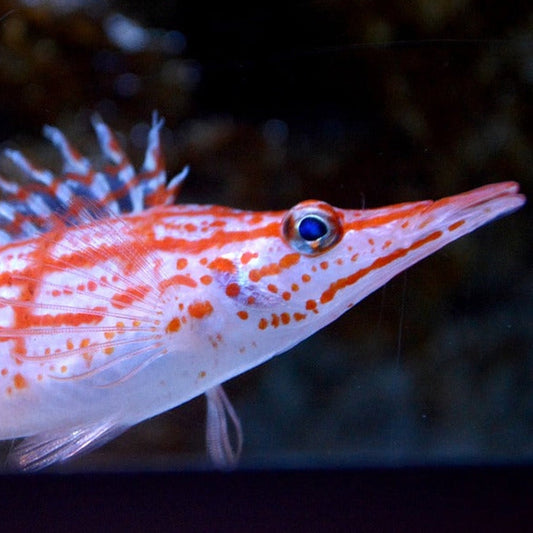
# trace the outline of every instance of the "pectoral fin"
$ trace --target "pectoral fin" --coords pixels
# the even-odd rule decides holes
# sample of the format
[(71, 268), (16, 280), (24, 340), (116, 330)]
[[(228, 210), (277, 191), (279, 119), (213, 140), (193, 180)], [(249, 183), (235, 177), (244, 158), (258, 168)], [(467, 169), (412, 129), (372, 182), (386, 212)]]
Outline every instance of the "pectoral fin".
[(107, 420), (99, 423), (95, 423), (41, 433), (25, 438), (12, 449), (8, 457), (8, 464), (17, 470), (28, 472), (39, 470), (57, 462), (62, 462), (78, 454), (87, 452), (100, 446), (124, 432), (129, 426), (120, 425), (114, 420)]

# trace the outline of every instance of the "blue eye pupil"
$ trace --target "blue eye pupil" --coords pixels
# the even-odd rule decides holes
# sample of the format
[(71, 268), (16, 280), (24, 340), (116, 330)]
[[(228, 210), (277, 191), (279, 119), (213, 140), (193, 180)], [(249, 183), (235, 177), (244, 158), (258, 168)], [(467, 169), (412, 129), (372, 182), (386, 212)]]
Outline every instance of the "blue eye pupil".
[(320, 219), (314, 216), (305, 216), (300, 222), (298, 228), (299, 233), (302, 238), (307, 241), (314, 241), (322, 237), (326, 234), (328, 230), (326, 224)]

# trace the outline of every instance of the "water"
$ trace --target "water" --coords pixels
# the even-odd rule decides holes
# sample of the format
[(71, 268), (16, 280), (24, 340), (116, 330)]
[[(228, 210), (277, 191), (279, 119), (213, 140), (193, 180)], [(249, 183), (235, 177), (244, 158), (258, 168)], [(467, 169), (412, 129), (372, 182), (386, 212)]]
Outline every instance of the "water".
[[(87, 116), (98, 109), (139, 163), (144, 126), (155, 108), (167, 119), (163, 135), (170, 173), (189, 163), (193, 169), (181, 194), (182, 201), (259, 209), (285, 209), (307, 197), (318, 198), (342, 207), (370, 207), (455, 194), (493, 181), (517, 180), (530, 198), (533, 184), (531, 152), (531, 27), (527, 27), (527, 7), (505, 5), (467, 14), (440, 3), (421, 2), (403, 12), (380, 12), (367, 5), (310, 2), (282, 8), (251, 6), (245, 10), (217, 8), (208, 11), (156, 0), (145, 11), (132, 1), (120, 3), (121, 16), (143, 39), (127, 46), (104, 34), (118, 18), (104, 2), (89, 14), (38, 5), (11, 13), (1, 23), (0, 78), (2, 139), (15, 141), (45, 165), (58, 165), (50, 149), (37, 138), (42, 123), (59, 124), (86, 152), (94, 147)], [(241, 416), (245, 435), (244, 466), (364, 465), (509, 462), (530, 461), (533, 455), (533, 386), (531, 209), (526, 205), (522, 211), (473, 233), (409, 270), (324, 330), (286, 354), (228, 383), (227, 390)], [(199, 400), (138, 426), (104, 448), (72, 464), (74, 469), (186, 468), (207, 465), (203, 445), (204, 399)]]

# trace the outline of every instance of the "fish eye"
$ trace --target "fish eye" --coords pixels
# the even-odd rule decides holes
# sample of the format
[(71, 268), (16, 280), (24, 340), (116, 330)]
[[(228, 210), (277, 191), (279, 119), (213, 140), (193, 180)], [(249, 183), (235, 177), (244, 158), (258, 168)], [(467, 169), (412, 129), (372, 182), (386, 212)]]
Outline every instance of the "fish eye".
[(338, 214), (334, 208), (324, 202), (312, 201), (307, 201), (296, 205), (287, 213), (283, 221), (282, 228), (283, 237), (297, 251), (310, 255), (319, 254), (329, 249), (338, 242), (342, 235), (342, 225)]
[(299, 221), (298, 226), (298, 231), (301, 237), (306, 241), (314, 241), (326, 235), (328, 230), (326, 223), (322, 219), (315, 215), (306, 215)]

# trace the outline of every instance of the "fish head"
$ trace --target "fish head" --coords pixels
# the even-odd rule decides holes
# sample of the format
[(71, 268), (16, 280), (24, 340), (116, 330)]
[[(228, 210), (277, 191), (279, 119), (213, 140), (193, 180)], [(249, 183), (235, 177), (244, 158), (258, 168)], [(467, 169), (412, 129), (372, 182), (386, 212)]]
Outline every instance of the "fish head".
[(515, 183), (508, 182), (491, 185), (440, 200), (404, 203), (382, 208), (357, 210), (336, 208), (322, 201), (310, 200), (302, 202), (285, 212), (263, 213), (257, 218), (257, 225), (249, 228), (249, 236), (238, 243), (238, 250), (226, 256), (238, 267), (234, 273), (221, 278), (224, 282), (224, 295), (233, 301), (237, 315), (248, 324), (252, 322), (254, 334), (262, 334), (271, 336), (269, 343), (277, 352), (300, 341), (326, 325), (405, 269), (449, 243), (493, 219), (517, 209), (525, 202)]

